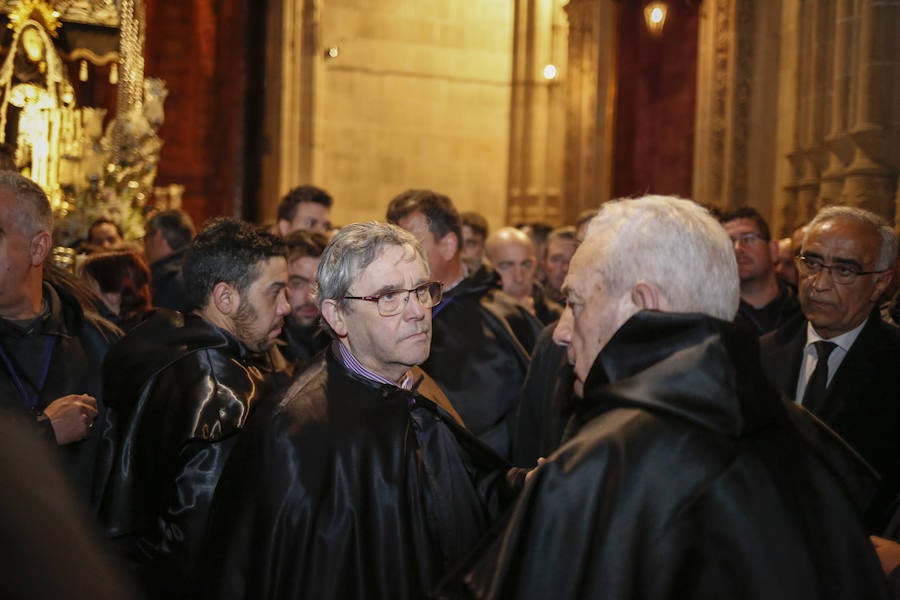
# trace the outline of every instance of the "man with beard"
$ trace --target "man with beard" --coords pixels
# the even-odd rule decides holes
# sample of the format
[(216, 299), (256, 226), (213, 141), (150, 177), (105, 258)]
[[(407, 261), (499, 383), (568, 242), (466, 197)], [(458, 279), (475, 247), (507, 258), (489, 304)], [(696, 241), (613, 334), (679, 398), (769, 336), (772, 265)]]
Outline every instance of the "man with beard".
[(419, 599), (452, 563), (468, 552), (522, 483), (524, 471), (513, 470), (463, 428), (458, 415), (434, 381), (417, 366), (429, 356), (432, 328), (432, 309), (442, 300), (441, 284), (433, 280), (421, 247), (413, 236), (392, 224), (358, 223), (343, 227), (324, 252), (318, 267), (318, 304), (333, 342), (294, 382), (271, 415), (255, 414), (231, 456), (216, 492), (209, 526), (207, 596), (218, 598), (315, 598), (319, 600), (356, 598)]
[(291, 314), (286, 318), (280, 339), (282, 343), (278, 346), (285, 358), (296, 366), (301, 366), (327, 345), (329, 337), (319, 325), (320, 313), (315, 300), (316, 270), (321, 256), (328, 242), (321, 233), (298, 230), (288, 234), (284, 239), (287, 254), (288, 274), (287, 294), (292, 308)]
[(187, 315), (162, 309), (130, 332), (112, 349), (104, 365), (104, 390), (111, 397), (109, 416), (103, 428), (97, 470), (108, 475), (96, 491), (106, 532), (151, 597), (194, 597), (195, 567), (212, 496), (225, 461), (254, 404), (265, 391), (267, 382), (254, 365), (254, 357), (272, 347), (290, 310), (285, 291), (287, 273), (283, 247), (274, 235), (257, 232), (251, 225), (230, 218), (212, 221), (194, 240), (183, 269), (190, 301), (197, 309)]
[(811, 429), (817, 424), (767, 386), (759, 364), (757, 339), (731, 323), (739, 302), (737, 267), (730, 237), (705, 209), (685, 199), (654, 196), (604, 203), (573, 259), (563, 287), (568, 303), (553, 336), (566, 348), (582, 403), (569, 428), (572, 435), (543, 465), (526, 487), (504, 532), (460, 581), (475, 597), (529, 599), (561, 598), (672, 599), (679, 598), (804, 599), (887, 598), (886, 582), (845, 487), (832, 470), (839, 463), (825, 458), (827, 431)]

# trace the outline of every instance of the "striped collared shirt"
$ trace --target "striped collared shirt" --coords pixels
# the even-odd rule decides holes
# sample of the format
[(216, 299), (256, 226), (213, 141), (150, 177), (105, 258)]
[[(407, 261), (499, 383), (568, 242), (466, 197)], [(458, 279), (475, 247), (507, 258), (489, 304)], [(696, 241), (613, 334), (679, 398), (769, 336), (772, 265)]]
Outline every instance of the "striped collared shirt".
[(344, 367), (353, 373), (363, 378), (377, 383), (386, 384), (408, 390), (412, 390), (413, 380), (411, 371), (407, 371), (399, 383), (388, 379), (363, 367), (359, 362), (346, 347), (343, 343), (336, 341), (335, 343), (338, 347), (338, 355)]

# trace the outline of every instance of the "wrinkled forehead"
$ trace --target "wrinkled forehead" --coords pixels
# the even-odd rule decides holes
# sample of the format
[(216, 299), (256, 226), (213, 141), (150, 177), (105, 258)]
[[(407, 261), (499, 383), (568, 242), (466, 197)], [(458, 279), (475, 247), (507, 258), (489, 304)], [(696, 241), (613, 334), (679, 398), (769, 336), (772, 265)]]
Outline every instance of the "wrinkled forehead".
[(577, 249), (571, 259), (566, 280), (568, 288), (584, 291), (595, 287), (601, 275), (601, 269), (605, 263), (604, 256), (609, 247), (609, 242), (604, 235), (600, 234), (588, 237)]
[(418, 250), (409, 243), (386, 245), (380, 249), (371, 263), (358, 271), (358, 278), (399, 270), (421, 269), (427, 275), (429, 271), (427, 262)]

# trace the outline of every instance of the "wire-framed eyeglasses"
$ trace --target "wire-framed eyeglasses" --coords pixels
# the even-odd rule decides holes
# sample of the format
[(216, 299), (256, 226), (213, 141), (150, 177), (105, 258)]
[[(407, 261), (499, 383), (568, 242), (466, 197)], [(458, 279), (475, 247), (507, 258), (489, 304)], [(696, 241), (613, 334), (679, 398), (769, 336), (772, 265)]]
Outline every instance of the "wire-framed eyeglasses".
[(852, 284), (858, 276), (883, 273), (888, 269), (879, 270), (863, 271), (858, 265), (851, 263), (839, 263), (830, 265), (826, 265), (822, 259), (817, 257), (802, 255), (794, 258), (801, 278), (815, 277), (825, 270), (829, 272), (833, 281), (839, 284), (846, 285)]
[(360, 300), (376, 303), (379, 314), (384, 317), (393, 316), (402, 313), (413, 292), (423, 308), (431, 308), (437, 305), (442, 299), (442, 284), (438, 282), (427, 282), (411, 289), (398, 289), (388, 290), (377, 295), (363, 296), (344, 296), (343, 298), (349, 300)]

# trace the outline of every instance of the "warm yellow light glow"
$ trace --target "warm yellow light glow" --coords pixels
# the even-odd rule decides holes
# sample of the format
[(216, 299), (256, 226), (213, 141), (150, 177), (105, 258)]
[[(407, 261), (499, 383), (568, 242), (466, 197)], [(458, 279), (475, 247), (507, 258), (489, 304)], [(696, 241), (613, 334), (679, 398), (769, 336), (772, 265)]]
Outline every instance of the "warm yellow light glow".
[(661, 35), (667, 16), (667, 6), (664, 2), (658, 1), (648, 3), (644, 9), (644, 17), (649, 32), (654, 35)]
[(543, 74), (546, 79), (550, 80), (555, 79), (558, 73), (557, 68), (553, 64), (549, 64), (544, 67)]

